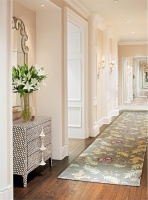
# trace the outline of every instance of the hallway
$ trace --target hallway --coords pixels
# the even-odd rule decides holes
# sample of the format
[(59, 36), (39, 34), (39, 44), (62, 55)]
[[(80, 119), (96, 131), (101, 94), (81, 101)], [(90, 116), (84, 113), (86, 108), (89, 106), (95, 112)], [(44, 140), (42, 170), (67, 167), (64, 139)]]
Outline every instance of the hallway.
[(146, 96), (139, 96), (132, 99), (134, 100), (130, 103), (125, 104), (127, 103), (125, 103), (123, 107), (124, 109), (131, 110), (137, 110), (141, 111), (139, 110), (147, 111), (148, 109), (148, 97)]

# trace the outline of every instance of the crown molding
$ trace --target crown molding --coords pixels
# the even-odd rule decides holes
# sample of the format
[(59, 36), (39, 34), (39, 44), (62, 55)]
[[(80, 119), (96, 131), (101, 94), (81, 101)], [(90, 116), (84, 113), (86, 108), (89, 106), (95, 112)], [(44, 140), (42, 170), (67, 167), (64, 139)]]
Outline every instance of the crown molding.
[(133, 41), (129, 42), (119, 42), (119, 45), (143, 45), (148, 44), (148, 41)]
[(99, 22), (98, 24), (98, 28), (102, 31), (104, 31), (106, 27), (105, 26), (102, 22)]
[(95, 27), (96, 28), (101, 29), (99, 30), (104, 31), (106, 28), (104, 24), (103, 23), (104, 19), (98, 14), (100, 13), (95, 12), (97, 13), (90, 13), (89, 18), (90, 22), (91, 20), (92, 22)]
[(68, 16), (68, 20), (73, 22), (74, 21), (75, 21), (81, 25), (85, 26), (88, 25), (88, 22), (77, 14), (72, 10), (70, 8), (66, 7), (65, 8), (65, 12), (67, 12)]
[(102, 31), (104, 31), (106, 27), (105, 26), (103, 23), (104, 20), (102, 16), (98, 15), (100, 14), (98, 12), (95, 17), (96, 20), (98, 24), (98, 28)]
[(82, 15), (83, 15), (87, 20), (90, 14), (90, 12), (79, 2), (77, 1), (79, 0), (64, 0), (65, 2), (71, 6)]

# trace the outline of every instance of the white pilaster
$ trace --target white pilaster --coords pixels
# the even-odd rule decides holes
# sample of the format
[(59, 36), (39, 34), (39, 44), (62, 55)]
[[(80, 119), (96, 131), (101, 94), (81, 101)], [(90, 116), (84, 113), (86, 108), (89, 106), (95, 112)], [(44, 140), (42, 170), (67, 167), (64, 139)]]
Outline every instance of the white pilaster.
[(97, 57), (97, 43), (96, 38), (97, 40), (96, 33), (96, 29), (98, 28), (98, 24), (99, 18), (97, 14), (91, 14), (89, 18), (88, 24), (89, 38), (89, 49), (88, 53), (89, 57), (89, 100), (90, 98), (89, 105), (89, 114), (90, 112), (89, 119), (89, 130), (90, 136), (96, 136), (99, 131), (99, 127), (97, 123), (97, 108), (98, 104), (97, 99), (97, 62), (98, 64)]
[(108, 116), (109, 108), (110, 95), (109, 88), (110, 71), (109, 66), (109, 34), (108, 30), (104, 30), (103, 33), (103, 54), (105, 57), (105, 67), (103, 69), (103, 116), (106, 117)]
[(12, 156), (13, 158), (12, 147), (12, 89), (11, 85), (12, 69), (12, 47), (11, 43), (12, 41), (11, 37), (12, 27), (12, 1), (10, 0), (1, 0), (0, 11), (1, 26), (0, 31), (0, 57), (1, 55), (0, 64), (1, 68), (0, 89), (1, 93), (0, 112), (1, 110), (0, 123), (1, 130), (0, 139), (0, 162), (1, 160), (0, 169), (0, 200), (9, 200), (13, 199), (13, 176), (12, 178), (13, 170), (13, 165)]

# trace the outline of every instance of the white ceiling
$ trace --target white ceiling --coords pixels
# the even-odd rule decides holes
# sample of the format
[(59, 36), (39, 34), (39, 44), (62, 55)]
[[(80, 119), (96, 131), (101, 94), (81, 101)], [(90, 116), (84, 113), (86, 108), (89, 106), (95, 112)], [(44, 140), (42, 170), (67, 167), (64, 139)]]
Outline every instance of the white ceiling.
[[(81, 5), (90, 13), (98, 13), (103, 19), (102, 23), (107, 27), (105, 28), (111, 28), (119, 40), (119, 42), (147, 42), (147, 29), (148, 25), (147, 14), (148, 7), (147, 6), (147, 0), (66, 0), (64, 1), (71, 2), (75, 2), (79, 3), (80, 7)], [(51, 1), (49, 0), (14, 0), (23, 5), (34, 11), (48, 9), (52, 9), (53, 5), (53, 3), (51, 7)], [(46, 6), (42, 7), (41, 8), (41, 4), (43, 4)], [(114, 2), (114, 1), (118, 1), (119, 2)]]
[[(108, 28), (112, 28), (114, 32), (118, 37), (121, 42), (147, 41), (147, 9), (148, 11), (147, 4), (147, 0), (119, 0), (117, 3), (113, 0), (76, 0), (80, 3), (89, 11), (92, 13), (98, 13), (104, 19), (103, 21), (104, 25)], [(127, 21), (128, 23), (125, 22)]]
[[(13, 1), (18, 3), (31, 10), (35, 12), (39, 11), (43, 11), (43, 13), (46, 9), (47, 10), (50, 12), (54, 10), (54, 4), (49, 0), (13, 0)], [(44, 6), (41, 6), (42, 5)]]

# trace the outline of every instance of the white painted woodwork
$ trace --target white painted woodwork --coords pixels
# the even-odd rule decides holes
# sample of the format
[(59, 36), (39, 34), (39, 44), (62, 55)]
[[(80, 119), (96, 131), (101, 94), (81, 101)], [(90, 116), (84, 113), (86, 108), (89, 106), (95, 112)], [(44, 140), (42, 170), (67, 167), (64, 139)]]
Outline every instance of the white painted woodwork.
[(10, 0), (1, 0), (0, 11), (1, 26), (0, 27), (0, 57), (1, 55), (0, 64), (1, 68), (0, 89), (1, 93), (0, 108), (1, 113), (0, 118), (0, 125), (1, 129), (0, 138), (0, 163), (1, 161), (0, 168), (0, 199), (3, 200), (12, 200), (13, 198), (13, 157), (12, 136), (12, 79), (11, 81), (12, 73), (12, 19), (12, 1)]
[(124, 58), (123, 61), (123, 102), (124, 104), (128, 104), (132, 102), (133, 100), (133, 62), (132, 58)]
[(67, 64), (68, 64), (67, 68), (68, 74), (68, 137), (71, 138), (85, 138), (84, 127), (84, 34), (83, 29), (75, 24), (69, 21), (67, 22), (67, 27), (68, 32), (67, 33), (68, 38), (67, 45), (68, 53), (67, 57), (68, 59)]

